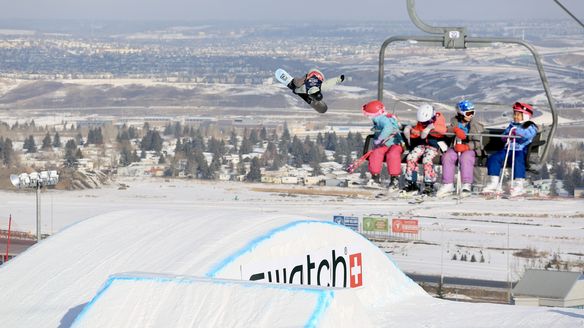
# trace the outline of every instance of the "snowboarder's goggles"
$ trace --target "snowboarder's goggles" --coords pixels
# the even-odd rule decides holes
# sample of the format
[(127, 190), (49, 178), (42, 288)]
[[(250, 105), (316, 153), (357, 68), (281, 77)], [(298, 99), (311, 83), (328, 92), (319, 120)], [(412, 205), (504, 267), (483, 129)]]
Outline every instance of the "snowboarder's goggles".
[(306, 79), (309, 79), (314, 76), (321, 81), (325, 80), (324, 79), (323, 75), (320, 73), (316, 71), (312, 71), (308, 73)]
[(465, 111), (464, 114), (467, 118), (468, 117), (472, 116), (476, 113), (475, 112), (474, 110), (468, 110), (470, 111)]

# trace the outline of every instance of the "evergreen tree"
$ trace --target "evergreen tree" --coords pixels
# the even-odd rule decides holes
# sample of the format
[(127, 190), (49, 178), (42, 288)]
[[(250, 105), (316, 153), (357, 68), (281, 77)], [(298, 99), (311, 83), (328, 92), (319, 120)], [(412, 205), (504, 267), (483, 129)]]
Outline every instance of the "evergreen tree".
[(259, 141), (258, 134), (256, 129), (252, 129), (249, 136), (249, 140), (251, 143), (251, 144), (255, 146)]
[(77, 145), (74, 139), (69, 139), (71, 140), (68, 140), (65, 146), (65, 156), (64, 154), (65, 165), (68, 167), (73, 167), (77, 166), (78, 162), (76, 157)]
[(246, 171), (245, 164), (241, 155), (239, 157), (239, 161), (237, 165), (237, 173), (240, 175), (245, 175), (246, 173)]
[(331, 132), (333, 133), (326, 133), (325, 136), (325, 148), (326, 150), (335, 151), (337, 148), (338, 139), (335, 132)]
[(31, 153), (35, 153), (37, 152), (37, 148), (36, 144), (32, 135), (28, 135), (30, 136), (26, 139), (25, 140), (23, 147), (27, 152)]
[(3, 140), (0, 136), (0, 157), (2, 161), (2, 164), (6, 166), (6, 167), (10, 167), (14, 164), (15, 160), (15, 154), (12, 143), (11, 139), (7, 138)]
[(253, 150), (253, 145), (249, 139), (244, 135), (244, 136), (241, 143), (239, 151), (239, 154), (243, 155), (244, 154), (248, 154), (252, 152)]
[(251, 162), (250, 168), (250, 172), (247, 174), (246, 179), (248, 181), (255, 182), (259, 182), (261, 181), (261, 177), (260, 162), (258, 158), (254, 157)]
[(280, 140), (289, 141), (291, 140), (291, 136), (288, 127), (287, 122), (285, 122), (282, 135), (280, 139)]
[(52, 142), (51, 137), (49, 133), (48, 131), (42, 141), (42, 145), (41, 149), (46, 151), (47, 150), (51, 150), (52, 148)]
[(52, 147), (55, 148), (60, 148), (62, 146), (59, 133), (57, 132), (55, 132), (53, 139)]
[(268, 134), (266, 129), (264, 125), (260, 131), (260, 133), (259, 137), (261, 141), (263, 141), (267, 140), (267, 134)]

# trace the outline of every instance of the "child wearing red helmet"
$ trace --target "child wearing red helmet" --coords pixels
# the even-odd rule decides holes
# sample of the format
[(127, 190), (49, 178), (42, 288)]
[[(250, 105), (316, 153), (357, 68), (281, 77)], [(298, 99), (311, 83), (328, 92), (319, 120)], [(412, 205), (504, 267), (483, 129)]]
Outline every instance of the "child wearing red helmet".
[(400, 125), (396, 116), (392, 114), (386, 113), (384, 104), (378, 100), (374, 100), (362, 106), (362, 111), (364, 115), (370, 117), (373, 123), (372, 131), (374, 132), (374, 148), (369, 158), (368, 168), (373, 180), (375, 184), (380, 184), (380, 174), (385, 160), (390, 177), (389, 190), (394, 191), (399, 191), (399, 177), (401, 173), (401, 155), (403, 151), (402, 145), (403, 141), (400, 132)]
[[(538, 128), (536, 124), (530, 120), (532, 118), (534, 111), (532, 106), (526, 103), (516, 102), (513, 106), (513, 119), (503, 133), (503, 138), (506, 143), (505, 147), (487, 158), (487, 165), (489, 182), (482, 191), (486, 193), (496, 192), (499, 186), (499, 181), (502, 167), (505, 165), (505, 157), (510, 162), (514, 157), (514, 170), (513, 174), (515, 179), (512, 183), (510, 190), (512, 196), (517, 196), (524, 193), (524, 184), (526, 173), (526, 152), (529, 145), (538, 132)], [(517, 136), (513, 142), (507, 142), (507, 135)], [(516, 154), (508, 154), (509, 151), (514, 151)]]

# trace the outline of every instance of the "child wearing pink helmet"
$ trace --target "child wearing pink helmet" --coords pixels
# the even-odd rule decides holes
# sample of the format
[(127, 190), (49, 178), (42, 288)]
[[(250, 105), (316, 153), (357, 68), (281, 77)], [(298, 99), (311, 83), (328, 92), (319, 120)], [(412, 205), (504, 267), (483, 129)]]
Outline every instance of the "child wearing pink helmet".
[(401, 155), (403, 152), (403, 142), (400, 131), (400, 124), (396, 116), (386, 112), (384, 104), (378, 100), (373, 100), (362, 106), (362, 110), (363, 114), (371, 118), (373, 125), (372, 130), (374, 133), (373, 140), (374, 148), (369, 158), (368, 168), (373, 180), (375, 184), (380, 184), (380, 174), (382, 170), (384, 160), (386, 164), (390, 176), (389, 191), (399, 191), (399, 177), (401, 174)]

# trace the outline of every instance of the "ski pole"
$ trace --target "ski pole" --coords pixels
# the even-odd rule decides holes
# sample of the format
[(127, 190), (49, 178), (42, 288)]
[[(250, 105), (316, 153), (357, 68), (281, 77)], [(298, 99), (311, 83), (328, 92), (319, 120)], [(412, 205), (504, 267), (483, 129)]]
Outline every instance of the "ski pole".
[(510, 185), (511, 183), (511, 189), (513, 189), (514, 179), (514, 168), (516, 144), (516, 140), (514, 138), (512, 141), (512, 150), (513, 148), (511, 163), (511, 180)]
[(369, 150), (369, 151), (359, 158), (354, 162), (347, 167), (346, 170), (348, 173), (352, 173), (359, 167), (369, 158), (373, 151), (374, 150)]
[[(505, 147), (507, 148), (502, 168), (500, 173), (499, 180), (496, 191), (496, 193), (502, 191), (503, 178), (504, 172), (508, 158), (510, 147), (511, 138), (507, 138)], [(512, 127), (508, 133), (508, 137), (510, 137), (515, 129), (515, 127)]]

